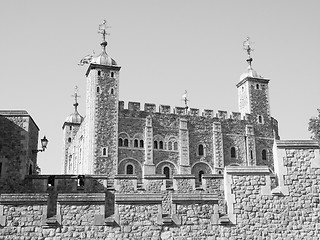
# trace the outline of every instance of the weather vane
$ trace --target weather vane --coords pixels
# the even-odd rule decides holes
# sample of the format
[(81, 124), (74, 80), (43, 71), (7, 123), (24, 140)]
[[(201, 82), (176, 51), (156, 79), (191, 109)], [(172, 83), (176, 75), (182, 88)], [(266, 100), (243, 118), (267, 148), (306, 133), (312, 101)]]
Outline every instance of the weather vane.
[(255, 50), (253, 49), (252, 49), (251, 45), (254, 43), (250, 41), (250, 37), (247, 37), (246, 41), (243, 42), (244, 50), (247, 51), (248, 57), (251, 58), (251, 52)]
[(80, 95), (78, 95), (78, 86), (75, 86), (75, 90), (74, 95), (71, 96), (74, 97), (75, 101), (75, 105), (78, 105), (78, 97), (79, 99)]
[(110, 35), (111, 34), (106, 32), (106, 31), (108, 28), (112, 28), (109, 26), (107, 26), (107, 24), (106, 20), (103, 20), (103, 23), (99, 25), (99, 29), (98, 33), (102, 34), (103, 42), (107, 41), (106, 40), (105, 37), (106, 35)]
[(187, 96), (187, 90), (185, 90), (185, 92), (182, 96), (182, 102), (183, 100), (185, 104), (185, 108), (187, 114), (188, 106), (188, 102), (189, 100)]
[(247, 51), (248, 57), (249, 58), (245, 61), (247, 61), (249, 65), (249, 68), (251, 68), (251, 65), (253, 60), (251, 56), (251, 52), (255, 50), (250, 46), (254, 43), (250, 41), (250, 37), (247, 37), (246, 41), (243, 42), (244, 50)]

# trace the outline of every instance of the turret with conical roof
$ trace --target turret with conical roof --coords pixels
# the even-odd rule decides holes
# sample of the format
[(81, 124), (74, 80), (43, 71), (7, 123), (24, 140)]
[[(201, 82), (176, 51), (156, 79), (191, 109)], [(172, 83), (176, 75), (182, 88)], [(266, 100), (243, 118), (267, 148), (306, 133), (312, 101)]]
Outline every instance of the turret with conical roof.
[(76, 134), (77, 133), (84, 118), (79, 114), (78, 109), (78, 105), (79, 105), (77, 100), (79, 96), (77, 93), (78, 88), (76, 86), (75, 90), (75, 94), (73, 95), (75, 99), (75, 103), (73, 104), (74, 108), (74, 112), (69, 115), (65, 120), (63, 126), (62, 125), (64, 139), (63, 140), (64, 163), (64, 173), (68, 173), (67, 172), (68, 150)]

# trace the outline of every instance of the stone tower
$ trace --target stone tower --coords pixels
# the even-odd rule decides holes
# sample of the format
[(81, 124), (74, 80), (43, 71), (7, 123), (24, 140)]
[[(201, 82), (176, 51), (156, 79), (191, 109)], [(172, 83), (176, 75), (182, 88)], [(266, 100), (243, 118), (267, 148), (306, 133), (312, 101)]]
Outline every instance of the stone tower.
[(78, 131), (83, 120), (83, 118), (78, 112), (78, 105), (79, 105), (77, 101), (78, 96), (77, 93), (77, 88), (76, 86), (75, 96), (74, 94), (75, 99), (75, 103), (73, 104), (74, 108), (74, 112), (67, 117), (62, 127), (63, 131), (63, 146), (64, 166), (64, 173), (66, 174), (68, 170), (68, 162), (71, 164), (71, 159), (69, 162), (68, 160), (69, 156), (68, 155), (68, 150), (73, 141), (75, 136)]
[(253, 59), (252, 59), (250, 54), (252, 50), (250, 43), (248, 38), (244, 43), (245, 49), (248, 53), (248, 57), (247, 61), (249, 65), (248, 67), (248, 71), (240, 76), (240, 82), (236, 85), (238, 89), (238, 96), (239, 110), (242, 115), (249, 114), (256, 118), (257, 122), (261, 124), (267, 119), (270, 118), (269, 92), (268, 85), (269, 79), (264, 78), (257, 73), (252, 67), (252, 63)]
[(119, 91), (119, 76), (120, 66), (107, 54), (106, 49), (107, 43), (105, 38), (107, 29), (106, 22), (105, 22), (99, 26), (100, 33), (102, 34), (103, 40), (101, 44), (102, 48), (102, 53), (92, 59), (86, 73), (87, 80), (86, 95), (86, 116), (85, 139), (84, 174), (103, 174), (111, 177), (117, 173), (118, 137), (118, 113)]

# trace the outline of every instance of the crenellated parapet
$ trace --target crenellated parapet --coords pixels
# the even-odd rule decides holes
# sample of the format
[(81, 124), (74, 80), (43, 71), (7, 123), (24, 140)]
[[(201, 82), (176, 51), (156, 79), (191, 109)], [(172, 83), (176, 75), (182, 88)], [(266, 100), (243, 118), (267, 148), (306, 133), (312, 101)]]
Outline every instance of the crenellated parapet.
[(158, 110), (156, 104), (150, 103), (145, 103), (143, 109), (141, 107), (142, 104), (139, 102), (128, 102), (125, 108), (125, 101), (119, 101), (119, 112), (126, 112), (130, 117), (130, 112), (134, 112), (136, 116), (140, 111), (143, 116), (143, 113), (148, 114), (146, 113), (157, 114), (155, 113), (162, 114), (171, 114), (180, 116), (201, 117), (209, 118), (228, 119), (240, 121), (241, 120), (250, 120), (250, 114), (245, 114), (243, 115), (239, 112), (230, 112), (219, 110), (215, 112), (214, 110), (205, 109), (201, 110), (196, 108), (188, 108), (188, 110), (184, 107), (172, 107), (168, 105), (159, 105)]
[[(141, 179), (134, 175), (115, 175), (112, 179), (105, 177), (92, 175), (30, 176), (25, 180), (30, 186), (29, 193), (10, 194), (0, 193), (0, 232), (4, 237), (16, 229), (25, 236), (31, 236), (29, 227), (33, 226), (45, 237), (74, 237), (88, 239), (113, 236), (122, 238), (152, 235), (178, 237), (181, 232), (194, 236), (199, 235), (205, 239), (238, 236), (242, 239), (247, 239), (257, 235), (262, 239), (283, 239), (293, 236), (299, 239), (308, 236), (316, 238), (319, 233), (320, 224), (318, 220), (320, 205), (320, 184), (318, 180), (320, 175), (320, 156), (318, 143), (310, 140), (302, 141), (275, 141), (274, 147), (275, 173), (266, 166), (228, 166), (224, 168), (224, 175), (214, 174), (204, 174), (200, 183), (196, 181), (194, 176), (189, 174), (175, 174), (171, 179), (167, 179), (165, 175), (147, 175)], [(56, 232), (57, 228), (65, 230)], [(152, 233), (147, 232), (151, 227)], [(34, 189), (30, 185), (37, 185)]]

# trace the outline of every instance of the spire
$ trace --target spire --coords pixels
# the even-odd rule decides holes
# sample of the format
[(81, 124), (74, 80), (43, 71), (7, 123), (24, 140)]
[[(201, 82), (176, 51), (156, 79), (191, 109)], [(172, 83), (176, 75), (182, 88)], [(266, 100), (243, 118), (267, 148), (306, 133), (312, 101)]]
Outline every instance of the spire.
[(105, 49), (107, 45), (106, 36), (106, 35), (110, 35), (111, 34), (106, 32), (106, 30), (111, 27), (110, 26), (107, 26), (107, 24), (106, 20), (103, 20), (103, 23), (99, 25), (99, 29), (98, 33), (101, 34), (102, 34), (102, 41), (100, 45), (102, 46), (103, 50), (103, 52), (106, 52), (106, 49)]
[(253, 49), (252, 49), (251, 45), (254, 43), (250, 41), (250, 37), (246, 37), (248, 38), (243, 42), (244, 49), (247, 53), (248, 55), (248, 59), (245, 61), (247, 61), (249, 65), (249, 69), (252, 69), (252, 65), (251, 65), (253, 60), (251, 56), (251, 52), (255, 50)]

